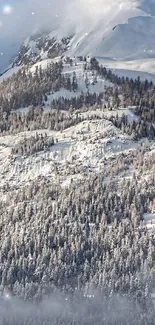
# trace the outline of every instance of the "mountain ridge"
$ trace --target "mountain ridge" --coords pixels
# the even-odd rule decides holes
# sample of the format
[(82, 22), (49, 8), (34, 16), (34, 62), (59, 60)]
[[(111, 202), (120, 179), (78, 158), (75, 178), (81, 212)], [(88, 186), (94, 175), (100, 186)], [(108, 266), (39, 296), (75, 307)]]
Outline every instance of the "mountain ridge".
[[(52, 59), (58, 56), (65, 55), (70, 57), (79, 56), (92, 56), (99, 57), (106, 61), (108, 58), (110, 68), (112, 67), (112, 63), (121, 61), (125, 63), (127, 61), (151, 59), (155, 57), (155, 46), (152, 41), (155, 37), (155, 4), (151, 1), (120, 1), (116, 4), (113, 0), (103, 9), (105, 2), (99, 0), (95, 10), (95, 2), (88, 0), (83, 6), (80, 0), (77, 6), (77, 9), (81, 10), (81, 20), (76, 22), (73, 16), (73, 20), (67, 18), (69, 15), (63, 20), (61, 26), (55, 30), (45, 29), (37, 29), (30, 35), (25, 40), (21, 46), (20, 49), (12, 63), (9, 67), (14, 67), (29, 63), (35, 63), (48, 58)], [(68, 9), (68, 14), (74, 9), (70, 6)], [(91, 13), (94, 9), (94, 15)], [(101, 6), (101, 10), (99, 10), (99, 6)], [(75, 2), (72, 5), (74, 8)], [(86, 14), (88, 10), (90, 13)]]

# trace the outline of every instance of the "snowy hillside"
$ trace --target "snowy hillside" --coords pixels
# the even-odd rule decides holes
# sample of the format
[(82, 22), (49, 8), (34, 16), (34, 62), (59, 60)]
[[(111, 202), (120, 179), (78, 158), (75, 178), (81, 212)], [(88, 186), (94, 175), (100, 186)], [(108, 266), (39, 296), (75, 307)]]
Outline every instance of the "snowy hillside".
[[(132, 137), (127, 135), (114, 125), (108, 118), (116, 114), (121, 117), (123, 114), (127, 115), (130, 122), (138, 120), (129, 109), (117, 110), (112, 112), (99, 110), (90, 110), (92, 109), (81, 112), (69, 113), (64, 113), (71, 119), (77, 115), (84, 120), (62, 131), (51, 131), (46, 129), (21, 132), (16, 135), (0, 136), (0, 189), (1, 201), (5, 201), (8, 190), (10, 195), (35, 181), (39, 182), (44, 179), (52, 181), (52, 184), (59, 184), (63, 188), (68, 188), (72, 184), (78, 185), (86, 177), (97, 175), (101, 175), (103, 179), (103, 185), (113, 184), (117, 195), (121, 197), (121, 192), (124, 185), (124, 181), (132, 181), (136, 178), (143, 194), (146, 184), (152, 184), (152, 179), (154, 172), (154, 164), (151, 163), (149, 169), (140, 170), (141, 161), (137, 160), (142, 150), (146, 153), (143, 157), (143, 164), (147, 167), (154, 157), (155, 147), (152, 141), (149, 142), (145, 139), (135, 142)], [(28, 152), (24, 154), (15, 151), (17, 147), (19, 149), (24, 140), (29, 141), (39, 136), (47, 138), (47, 143), (52, 137), (55, 143), (47, 149), (42, 150), (36, 149), (36, 152)], [(144, 213), (144, 221), (149, 229), (155, 226), (152, 223), (151, 214)], [(150, 211), (154, 214), (154, 205)]]
[[(124, 134), (109, 121), (106, 118), (111, 116), (109, 111), (103, 113), (100, 109), (95, 111), (90, 110), (79, 114), (84, 120), (84, 121), (63, 131), (55, 132), (57, 131), (39, 130), (19, 133), (14, 136), (6, 136), (0, 138), (0, 160), (1, 164), (0, 175), (1, 183), (0, 190), (8, 184), (11, 190), (28, 183), (39, 176), (50, 176), (55, 183), (57, 172), (53, 167), (58, 164), (59, 173), (63, 187), (72, 177), (73, 169), (77, 168), (78, 172), (74, 176), (75, 180), (78, 178), (82, 178), (85, 171), (100, 172), (105, 164), (105, 160), (114, 157), (123, 153), (127, 153), (141, 146), (141, 142), (135, 144), (131, 137)], [(57, 139), (57, 143), (46, 152), (42, 151), (29, 156), (17, 155), (12, 156), (11, 149), (18, 145), (24, 137), (29, 138), (35, 135), (37, 133), (42, 134), (46, 133), (48, 138), (52, 136)], [(66, 177), (64, 172), (68, 163), (71, 169), (68, 177)], [(120, 116), (125, 112), (130, 116), (131, 112), (127, 110), (122, 111), (116, 111)], [(96, 119), (97, 115), (101, 119)]]
[[(58, 12), (54, 11), (55, 18), (50, 26), (39, 26), (26, 38), (12, 63), (0, 76), (0, 271), (0, 325), (60, 324), (91, 325), (96, 324), (115, 325), (126, 324), (139, 325), (154, 324), (155, 312), (152, 301), (155, 296), (155, 131), (155, 4), (150, 0), (51, 0), (47, 10), (52, 11), (52, 3), (56, 5)], [(39, 4), (39, 0), (27, 0), (28, 4), (35, 3)], [(37, 308), (36, 315), (31, 305)], [(77, 312), (75, 307), (80, 300)], [(20, 302), (27, 308), (20, 307)], [(129, 307), (128, 300), (133, 304)]]

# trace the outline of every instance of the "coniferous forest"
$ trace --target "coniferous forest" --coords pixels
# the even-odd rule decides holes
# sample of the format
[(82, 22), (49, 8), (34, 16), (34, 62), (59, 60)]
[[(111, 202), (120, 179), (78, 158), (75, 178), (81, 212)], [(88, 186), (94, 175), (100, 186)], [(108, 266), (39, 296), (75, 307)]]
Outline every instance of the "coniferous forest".
[[(71, 75), (63, 73), (63, 59), (56, 63), (50, 63), (44, 70), (40, 65), (32, 74), (30, 62), (0, 84), (0, 155), (5, 153), (10, 161), (3, 161), (4, 172), (1, 177), (0, 192), (0, 282), (1, 299), (0, 304), (0, 319), (2, 325), (50, 325), (92, 324), (115, 325), (153, 325), (155, 317), (155, 230), (152, 219), (148, 228), (145, 219), (146, 215), (155, 213), (155, 153), (153, 148), (155, 136), (155, 85), (151, 82), (117, 76), (112, 71), (105, 68), (93, 57), (88, 64), (86, 58), (80, 58), (83, 64), (84, 81), (86, 90), (77, 94), (79, 85), (76, 72)], [(85, 142), (85, 152), (92, 145), (96, 148), (104, 142), (104, 149), (100, 169), (96, 171), (95, 167), (85, 165), (74, 155), (71, 159), (67, 158), (51, 163), (50, 152), (54, 154), (64, 140), (70, 132), (73, 146), (81, 139), (81, 147)], [(28, 183), (22, 175), (24, 167), (27, 163), (26, 175), (34, 159), (39, 160), (41, 169), (46, 170), (45, 166), (50, 166), (49, 176), (45, 173), (32, 177)], [(108, 155), (106, 150), (116, 138), (116, 133), (121, 141), (132, 143), (133, 150), (125, 150), (113, 155)], [(106, 80), (107, 86), (100, 92), (89, 92), (91, 74), (92, 85), (96, 85), (99, 78)], [(90, 133), (95, 123), (99, 125), (103, 122), (108, 126), (106, 130), (102, 129), (91, 137)], [(72, 134), (79, 125), (88, 125), (87, 132), (78, 131), (76, 136)], [(63, 88), (71, 94), (68, 98), (63, 96), (53, 97)], [(6, 289), (11, 291), (11, 299), (4, 299)], [(74, 68), (73, 59), (67, 58), (65, 63)], [(128, 115), (123, 112), (129, 109), (134, 118), (131, 122)], [(9, 180), (7, 175), (13, 168), (14, 173)], [(71, 179), (64, 187), (63, 180)], [(124, 109), (120, 116), (120, 106)], [(15, 180), (19, 173), (19, 183)]]

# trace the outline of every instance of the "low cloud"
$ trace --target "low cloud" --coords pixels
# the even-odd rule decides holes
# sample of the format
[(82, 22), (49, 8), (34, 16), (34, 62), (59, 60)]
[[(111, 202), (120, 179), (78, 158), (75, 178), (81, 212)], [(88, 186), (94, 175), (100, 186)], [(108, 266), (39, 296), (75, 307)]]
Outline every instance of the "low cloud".
[(145, 315), (142, 316), (142, 309), (130, 301), (125, 297), (119, 297), (117, 294), (109, 298), (101, 296), (96, 292), (92, 295), (88, 295), (86, 298), (79, 294), (75, 296), (69, 295), (68, 296), (60, 293), (55, 294), (49, 297), (45, 297), (40, 303), (32, 303), (20, 300), (14, 297), (11, 301), (7, 301), (0, 305), (0, 321), (1, 325), (40, 325), (44, 324), (49, 325), (54, 324), (65, 325), (63, 324), (86, 325), (102, 324), (111, 325), (119, 325), (121, 324), (126, 325), (130, 324), (135, 325), (141, 325), (145, 323)]

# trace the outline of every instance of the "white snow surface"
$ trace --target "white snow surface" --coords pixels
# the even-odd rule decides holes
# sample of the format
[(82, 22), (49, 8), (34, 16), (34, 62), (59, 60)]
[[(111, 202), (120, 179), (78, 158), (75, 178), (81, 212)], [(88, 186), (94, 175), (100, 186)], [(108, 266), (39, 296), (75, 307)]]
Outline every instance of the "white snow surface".
[(17, 73), (20, 68), (20, 66), (12, 68), (10, 68), (3, 74), (0, 76), (0, 82), (1, 82), (6, 79), (10, 77), (15, 73)]
[[(86, 1), (79, 0), (77, 1), (73, 1), (68, 7), (68, 14), (61, 27), (50, 34), (51, 39), (54, 35), (58, 40), (64, 37), (74, 35), (70, 43), (70, 47), (67, 52), (67, 55), (71, 56), (83, 55), (100, 56), (103, 58), (108, 58), (111, 60), (130, 60), (150, 58), (155, 57), (155, 45), (152, 40), (155, 38), (155, 6), (152, 1), (146, 0), (116, 0), (84, 0)], [(76, 12), (78, 12), (78, 18), (74, 17)], [(30, 48), (34, 44), (29, 44)]]
[[(144, 58), (155, 57), (155, 46), (152, 41), (155, 35), (155, 4), (150, 0), (103, 0), (85, 0), (87, 1), (77, 0), (76, 4), (78, 12), (81, 13), (80, 24), (77, 24), (75, 28), (75, 35), (72, 40), (68, 52), (71, 56), (76, 55), (91, 55), (100, 56), (106, 58), (121, 60), (137, 59)], [(75, 23), (74, 17), (73, 18), (72, 27)], [(73, 8), (75, 5), (75, 1), (73, 1)]]
[[(68, 185), (72, 179), (78, 179), (83, 177), (83, 173), (87, 173), (90, 169), (93, 172), (99, 172), (104, 167), (104, 160), (130, 150), (134, 150), (138, 147), (139, 143), (134, 143), (130, 137), (125, 135), (110, 122), (103, 117), (103, 112), (99, 110), (82, 113), (86, 120), (63, 131), (55, 131), (41, 130), (25, 132), (20, 133), (14, 136), (8, 136), (0, 137), (0, 192), (3, 192), (2, 187), (8, 183), (12, 190), (20, 187), (24, 184), (29, 184), (31, 180), (32, 180), (39, 176), (46, 176), (51, 178), (56, 183), (58, 175), (55, 169), (56, 164), (60, 170), (59, 176), (63, 186), (68, 186)], [(15, 160), (11, 158), (11, 148), (17, 143), (21, 141), (24, 136), (29, 137), (36, 134), (36, 132), (44, 134), (46, 132), (48, 137), (53, 135), (54, 139), (58, 139), (58, 143), (51, 147), (49, 152), (45, 152), (41, 151), (28, 157), (20, 156), (14, 156)], [(89, 122), (88, 117), (90, 115), (100, 115), (101, 119), (99, 120), (94, 119)]]
[(145, 213), (143, 216), (145, 224), (148, 229), (154, 228), (155, 226), (155, 213)]

